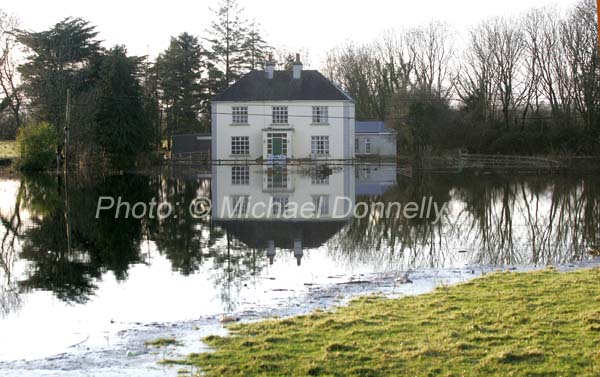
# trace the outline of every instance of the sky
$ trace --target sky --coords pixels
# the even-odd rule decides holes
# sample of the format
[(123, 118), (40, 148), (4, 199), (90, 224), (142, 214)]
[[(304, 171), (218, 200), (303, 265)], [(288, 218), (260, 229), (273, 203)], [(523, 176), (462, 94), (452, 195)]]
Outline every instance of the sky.
[[(460, 35), (471, 27), (492, 16), (515, 16), (530, 8), (549, 5), (564, 9), (574, 5), (577, 0), (400, 0), (393, 1), (377, 0), (362, 1), (342, 0), (313, 0), (293, 1), (271, 0), (238, 0), (248, 18), (257, 20), (261, 25), (266, 40), (273, 46), (308, 50), (311, 68), (318, 68), (329, 50), (350, 41), (361, 43), (372, 41), (382, 35), (385, 31), (423, 25), (433, 20), (445, 21)], [(209, 9), (217, 6), (218, 0), (179, 1), (145, 1), (107, 0), (103, 1), (57, 0), (48, 1), (16, 0), (0, 2), (0, 8), (19, 17), (22, 28), (37, 31), (46, 29), (66, 17), (81, 17), (96, 25), (106, 48), (116, 44), (125, 44), (131, 54), (156, 56), (167, 47), (170, 37), (185, 31), (194, 35), (206, 35), (205, 31), (210, 25), (212, 14)]]

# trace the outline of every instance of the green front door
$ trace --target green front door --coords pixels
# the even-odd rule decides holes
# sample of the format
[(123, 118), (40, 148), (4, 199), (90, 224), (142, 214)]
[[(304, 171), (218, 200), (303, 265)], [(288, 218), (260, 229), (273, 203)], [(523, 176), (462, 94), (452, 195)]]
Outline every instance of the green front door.
[(282, 138), (280, 137), (273, 137), (272, 141), (273, 155), (276, 156), (281, 156), (283, 153), (283, 145)]

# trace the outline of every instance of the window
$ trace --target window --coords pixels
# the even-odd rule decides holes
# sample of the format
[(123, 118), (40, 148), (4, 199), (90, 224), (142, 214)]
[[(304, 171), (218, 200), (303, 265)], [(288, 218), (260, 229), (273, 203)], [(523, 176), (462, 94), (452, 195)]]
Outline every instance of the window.
[(248, 107), (244, 106), (242, 107), (232, 107), (232, 123), (235, 124), (248, 124)]
[(233, 212), (232, 210), (233, 216), (237, 216), (239, 217), (244, 216), (248, 213), (249, 196), (233, 196), (229, 197), (230, 200), (229, 205), (233, 210)]
[(359, 139), (355, 139), (355, 153), (357, 153), (358, 155), (359, 151)]
[(231, 175), (232, 179), (232, 185), (248, 185), (249, 183), (249, 166), (233, 166)]
[(234, 155), (249, 155), (249, 137), (247, 136), (235, 136), (231, 138), (231, 154)]
[(275, 106), (273, 107), (272, 108), (272, 123), (275, 124), (288, 124), (288, 107), (286, 106)]
[(316, 195), (312, 197), (313, 203), (315, 210), (315, 214), (318, 215), (327, 215), (329, 212), (329, 197), (325, 195)]
[(371, 144), (369, 139), (365, 139), (365, 153), (371, 153)]
[(273, 215), (280, 215), (284, 213), (287, 207), (289, 199), (288, 197), (280, 196), (278, 197), (272, 197), (272, 208), (271, 210)]
[(329, 137), (327, 136), (312, 136), (311, 141), (311, 153), (318, 156), (329, 155)]
[(328, 122), (328, 107), (324, 106), (313, 106), (312, 109), (312, 123), (315, 124), (327, 124)]

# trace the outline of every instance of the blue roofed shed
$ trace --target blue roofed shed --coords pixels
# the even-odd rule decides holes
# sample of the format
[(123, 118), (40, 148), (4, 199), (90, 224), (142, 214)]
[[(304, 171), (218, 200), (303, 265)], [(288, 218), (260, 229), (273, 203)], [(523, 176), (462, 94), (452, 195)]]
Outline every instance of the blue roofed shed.
[(386, 127), (384, 121), (355, 121), (355, 153), (358, 157), (363, 156), (373, 156), (392, 157), (396, 156), (396, 132)]

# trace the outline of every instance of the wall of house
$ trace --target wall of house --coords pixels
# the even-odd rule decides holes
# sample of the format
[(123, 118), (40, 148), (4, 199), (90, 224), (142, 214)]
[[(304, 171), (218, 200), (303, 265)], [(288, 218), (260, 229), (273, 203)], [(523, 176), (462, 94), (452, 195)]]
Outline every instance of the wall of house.
[[(391, 134), (356, 134), (354, 139), (358, 141), (359, 148), (356, 154), (361, 155), (371, 154), (372, 155), (388, 157), (396, 156), (396, 142), (395, 135)], [(370, 153), (366, 153), (366, 142), (367, 138), (370, 142), (371, 147), (370, 149)]]
[[(353, 103), (349, 101), (278, 101), (276, 102), (213, 102), (212, 106), (213, 116), (212, 121), (213, 153), (214, 159), (228, 160), (233, 159), (256, 159), (260, 157), (266, 158), (266, 137), (263, 137), (264, 130), (270, 128), (275, 132), (279, 129), (294, 129), (290, 134), (292, 139), (288, 146), (288, 157), (294, 159), (305, 159), (311, 157), (311, 136), (329, 136), (329, 145), (330, 155), (326, 158), (337, 159), (354, 159), (354, 120), (355, 108)], [(231, 156), (231, 136), (248, 136), (250, 141), (250, 155), (246, 157)], [(272, 125), (272, 106), (288, 106), (288, 126)], [(312, 106), (328, 106), (329, 123), (325, 125), (312, 125)], [(232, 125), (232, 106), (248, 106), (248, 125)]]

